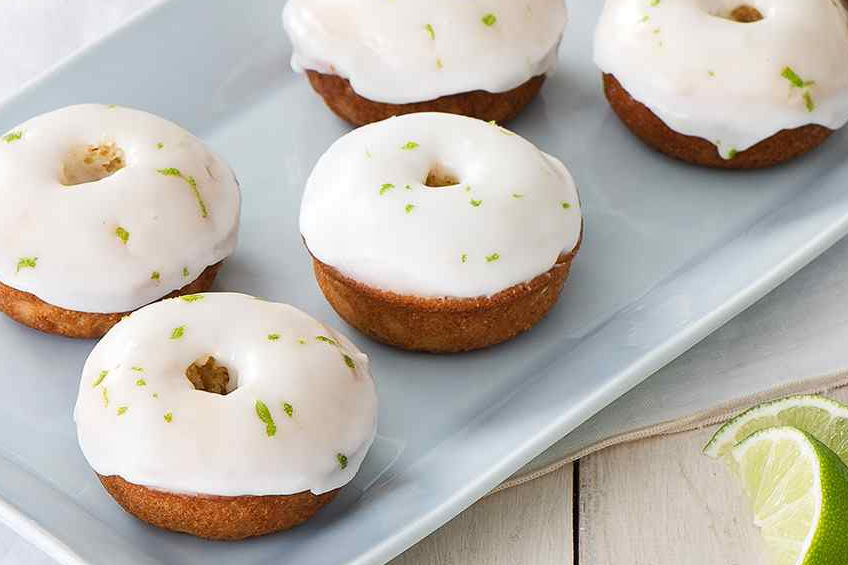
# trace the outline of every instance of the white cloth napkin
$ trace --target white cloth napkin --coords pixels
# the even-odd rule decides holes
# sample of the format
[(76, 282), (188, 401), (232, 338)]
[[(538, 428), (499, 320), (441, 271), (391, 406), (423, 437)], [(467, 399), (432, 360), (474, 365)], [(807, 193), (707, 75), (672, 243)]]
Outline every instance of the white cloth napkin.
[[(579, 453), (605, 439), (710, 410), (739, 398), (755, 395), (798, 381), (800, 376), (834, 373), (848, 366), (848, 349), (845, 344), (848, 333), (848, 242), (843, 242), (748, 311), (586, 423), (517, 474), (525, 476), (567, 456)], [(0, 0), (0, 101), (13, 94), (24, 84), (78, 49), (102, 36), (139, 10), (155, 4), (161, 0)], [(0, 524), (0, 565), (55, 565), (53, 561)], [(810, 386), (822, 386), (819, 380)]]

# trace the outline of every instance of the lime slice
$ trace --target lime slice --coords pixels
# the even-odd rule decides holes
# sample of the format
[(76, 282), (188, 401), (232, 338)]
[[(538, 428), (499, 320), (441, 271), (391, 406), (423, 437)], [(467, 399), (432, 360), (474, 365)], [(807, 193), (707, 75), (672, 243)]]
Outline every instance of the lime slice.
[(848, 539), (843, 531), (848, 519), (848, 468), (834, 452), (805, 432), (789, 427), (778, 427), (757, 432), (734, 448), (731, 453), (733, 459), (738, 465), (740, 474), (753, 505), (756, 525), (760, 528), (775, 565), (832, 565), (843, 564), (848, 554)]
[(728, 455), (734, 446), (754, 433), (767, 428), (781, 426), (790, 426), (809, 433), (839, 455), (842, 460), (848, 464), (848, 407), (837, 402), (820, 396), (807, 395), (790, 397), (757, 406), (741, 414), (720, 428), (703, 450), (709, 457), (718, 458)]

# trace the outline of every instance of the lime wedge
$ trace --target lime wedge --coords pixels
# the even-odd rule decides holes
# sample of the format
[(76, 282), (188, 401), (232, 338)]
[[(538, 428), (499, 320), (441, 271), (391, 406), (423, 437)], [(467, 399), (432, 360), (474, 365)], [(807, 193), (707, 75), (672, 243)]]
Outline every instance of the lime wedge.
[(848, 555), (848, 541), (843, 528), (848, 521), (848, 468), (834, 452), (807, 433), (788, 427), (777, 427), (758, 432), (736, 446), (731, 453), (753, 505), (756, 525), (760, 528), (775, 565), (835, 565), (845, 563)]
[(789, 426), (799, 429), (812, 435), (839, 455), (842, 460), (848, 464), (848, 407), (837, 402), (820, 396), (807, 395), (790, 397), (757, 406), (741, 414), (720, 428), (703, 450), (705, 454), (716, 459), (728, 455), (734, 446), (754, 433), (770, 427)]

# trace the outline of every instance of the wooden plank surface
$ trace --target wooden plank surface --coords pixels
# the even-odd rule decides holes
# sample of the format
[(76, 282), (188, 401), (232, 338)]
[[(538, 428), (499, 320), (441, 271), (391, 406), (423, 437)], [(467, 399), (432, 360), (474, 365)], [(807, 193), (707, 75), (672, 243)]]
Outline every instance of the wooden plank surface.
[(561, 470), (536, 480), (487, 497), (479, 502), (392, 562), (392, 565), (573, 565), (573, 467), (569, 465)]

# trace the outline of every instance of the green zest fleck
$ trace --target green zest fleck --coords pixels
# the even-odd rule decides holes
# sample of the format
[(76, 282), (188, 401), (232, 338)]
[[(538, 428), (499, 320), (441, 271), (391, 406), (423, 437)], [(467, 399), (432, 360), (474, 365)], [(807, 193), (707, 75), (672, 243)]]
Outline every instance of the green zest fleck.
[(17, 266), (16, 273), (20, 273), (21, 269), (32, 269), (36, 268), (38, 257), (24, 257), (18, 260)]
[(105, 386), (101, 388), (102, 396), (104, 407), (108, 407), (109, 403), (109, 399), (108, 390)]
[(414, 210), (415, 206), (416, 205), (411, 204), (407, 204), (404, 208), (405, 212), (408, 214), (409, 214)]
[(302, 338), (300, 338), (297, 340), (299, 344), (303, 345), (307, 344), (307, 343), (306, 339)]
[(276, 435), (276, 425), (266, 404), (259, 400), (257, 400), (255, 404), (255, 411), (258, 417), (266, 426), (266, 433), (270, 438)]
[(655, 7), (659, 5), (661, 1), (662, 0), (651, 0), (650, 4), (648, 4), (652, 7)]
[(523, 194), (517, 193), (513, 193), (512, 196), (513, 198), (518, 199), (524, 198), (525, 195)]
[(338, 343), (334, 340), (325, 336), (321, 335), (315, 337), (316, 341), (318, 341), (326, 343), (334, 346), (338, 346)]
[(804, 81), (801, 78), (792, 68), (787, 66), (782, 70), (781, 76), (786, 79), (794, 86), (802, 89), (805, 85)]
[(274, 342), (274, 341), (278, 341), (280, 339), (280, 335), (275, 333), (271, 334), (270, 333), (267, 337), (268, 340)]
[(494, 253), (485, 257), (486, 261), (490, 263), (493, 262), (497, 261), (500, 259), (500, 255), (498, 253)]
[(153, 271), (150, 278), (152, 279), (150, 280), (160, 280), (160, 272), (158, 271)]
[(738, 154), (738, 153), (737, 149), (733, 148), (732, 148), (728, 151), (727, 158), (731, 160), (736, 158)]
[(401, 147), (401, 149), (406, 150), (411, 150), (415, 149), (419, 147), (419, 144), (415, 142), (411, 141), (410, 141), (405, 144), (405, 145)]
[(563, 201), (561, 204), (562, 208), (567, 210), (571, 208), (571, 205), (567, 202)]
[(404, 188), (407, 190), (412, 190), (412, 188), (410, 184), (406, 184)]
[(347, 456), (341, 453), (337, 453), (336, 455), (336, 459), (339, 465), (342, 470), (346, 469), (346, 468), (348, 464), (348, 460)]
[(463, 253), (461, 256), (461, 261), (462, 263), (466, 263), (468, 258), (467, 254)]
[(127, 406), (122, 406), (117, 409), (117, 415), (120, 416), (124, 415), (127, 412), (128, 408)]
[(1, 138), (8, 144), (21, 139), (23, 135), (23, 131), (19, 130), (8, 133)]
[(470, 201), (471, 206), (476, 207), (477, 207), (481, 206), (482, 202), (482, 200), (476, 200), (472, 198)]
[(163, 418), (166, 423), (171, 423), (173, 420), (173, 415), (171, 412), (167, 412), (169, 413), (164, 414)]
[(144, 370), (143, 368), (138, 366), (135, 366), (131, 368), (132, 371), (137, 372), (144, 372)]
[(429, 35), (432, 41), (436, 39), (435, 31), (432, 25), (428, 23), (428, 24), (425, 25), (425, 28)]
[(349, 368), (354, 369), (356, 368), (355, 362), (353, 360), (349, 355), (345, 354), (343, 354), (343, 358), (345, 363)]
[(395, 185), (388, 183), (384, 184), (380, 187), (379, 193), (381, 196), (383, 195), (390, 190), (396, 187), (395, 186)]
[(715, 77), (715, 72), (711, 70), (710, 71), (709, 69), (708, 74), (710, 77)]
[(115, 231), (115, 235), (126, 245), (130, 237), (130, 234), (125, 228), (118, 226)]
[(489, 27), (493, 26), (497, 22), (497, 18), (494, 13), (489, 13), (485, 15), (484, 15), (481, 20), (483, 24)]
[(644, 15), (639, 21), (639, 23), (645, 23), (649, 21), (650, 19), (651, 18), (647, 15)]
[(197, 184), (196, 180), (191, 176), (184, 176), (178, 168), (165, 168), (163, 169), (158, 169), (157, 172), (166, 176), (172, 176), (180, 178), (186, 182), (191, 188), (200, 209), (201, 215), (204, 219), (208, 217), (208, 211)]
[(813, 100), (812, 96), (809, 91), (806, 91), (803, 96), (805, 103), (806, 109), (807, 107), (808, 112), (813, 112), (815, 109), (815, 104)]
[(204, 299), (205, 297), (203, 295), (197, 294), (192, 294), (194, 295), (189, 295), (181, 296), (180, 298), (184, 301), (190, 303), (196, 302)]
[(152, 396), (154, 399), (158, 399), (159, 398), (159, 394), (157, 393), (153, 393)]
[(143, 386), (147, 386), (147, 383), (145, 379), (137, 379), (135, 383), (137, 387), (138, 386), (143, 387)]
[(157, 143), (157, 148), (161, 150), (162, 149), (164, 148), (164, 143), (160, 142)]
[(439, 57), (438, 59), (437, 57), (436, 64), (437, 69), (441, 69), (445, 67), (444, 66), (442, 61)]
[(293, 418), (293, 407), (290, 403), (284, 402), (282, 405), (284, 413), (290, 418)]
[(184, 267), (182, 273), (183, 277), (188, 277), (190, 273), (187, 267)]
[(170, 339), (173, 340), (181, 339), (184, 335), (185, 331), (185, 326), (181, 326), (174, 329), (171, 334)]
[(95, 388), (100, 385), (107, 376), (108, 376), (109, 372), (108, 370), (104, 370), (99, 373), (98, 377), (94, 380), (92, 384), (92, 388)]

